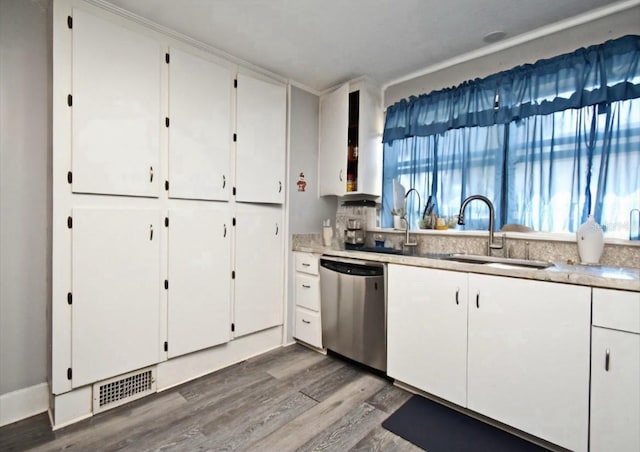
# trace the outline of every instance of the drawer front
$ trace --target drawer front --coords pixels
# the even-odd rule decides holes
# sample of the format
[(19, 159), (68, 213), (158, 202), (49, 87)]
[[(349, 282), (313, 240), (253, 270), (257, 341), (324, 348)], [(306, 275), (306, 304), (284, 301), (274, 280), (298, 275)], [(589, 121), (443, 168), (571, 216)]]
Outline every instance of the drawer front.
[(300, 340), (310, 345), (320, 348), (322, 348), (322, 337), (320, 315), (319, 313), (310, 311), (303, 308), (296, 308), (296, 314), (295, 337)]
[(295, 265), (296, 271), (316, 275), (318, 275), (318, 265), (319, 261), (318, 256), (311, 253), (295, 252)]
[(593, 313), (592, 324), (596, 326), (621, 330), (636, 333), (640, 333), (640, 293), (607, 289), (593, 288)]
[(302, 274), (297, 274), (295, 278), (296, 289), (295, 290), (295, 301), (297, 306), (301, 306), (316, 311), (320, 311), (320, 299), (319, 276), (314, 276)]

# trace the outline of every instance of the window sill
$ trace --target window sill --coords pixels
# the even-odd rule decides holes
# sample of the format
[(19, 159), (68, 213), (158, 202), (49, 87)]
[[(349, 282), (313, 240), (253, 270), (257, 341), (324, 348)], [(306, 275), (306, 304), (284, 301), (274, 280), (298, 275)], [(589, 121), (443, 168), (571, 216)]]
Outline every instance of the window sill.
[[(526, 232), (503, 232), (497, 231), (494, 236), (498, 237), (511, 238), (515, 239), (537, 241), (549, 241), (571, 243), (576, 243), (576, 233)], [(409, 231), (412, 234), (425, 235), (461, 237), (488, 237), (488, 231), (472, 230), (467, 231), (454, 229), (439, 230), (425, 229), (413, 229)], [(625, 246), (640, 247), (640, 241), (633, 241), (625, 239), (615, 238), (605, 236), (604, 240), (605, 244), (621, 246)], [(394, 233), (401, 234), (405, 234), (405, 230), (399, 230), (391, 228), (371, 228), (368, 232)]]

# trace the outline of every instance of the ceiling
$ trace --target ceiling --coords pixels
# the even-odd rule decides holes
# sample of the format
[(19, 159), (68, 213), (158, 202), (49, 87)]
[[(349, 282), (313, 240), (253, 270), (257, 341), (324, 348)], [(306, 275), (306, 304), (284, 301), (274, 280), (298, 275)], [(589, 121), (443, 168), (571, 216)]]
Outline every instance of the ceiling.
[(483, 42), (483, 36), (495, 31), (505, 31), (507, 40), (559, 21), (620, 2), (607, 0), (306, 0), (101, 0), (118, 7), (310, 88), (319, 92), (361, 75), (368, 75), (383, 86), (406, 75), (491, 45)]

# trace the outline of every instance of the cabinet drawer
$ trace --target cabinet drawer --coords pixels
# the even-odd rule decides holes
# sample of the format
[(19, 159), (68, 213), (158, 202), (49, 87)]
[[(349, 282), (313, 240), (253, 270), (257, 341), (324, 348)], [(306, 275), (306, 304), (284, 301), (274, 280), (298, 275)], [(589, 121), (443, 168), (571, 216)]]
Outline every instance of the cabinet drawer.
[(296, 314), (295, 337), (300, 340), (310, 345), (320, 348), (322, 348), (322, 337), (320, 316), (319, 313), (310, 311), (303, 308), (296, 308)]
[(309, 253), (295, 252), (295, 263), (296, 271), (316, 275), (318, 275), (318, 263), (319, 259), (316, 255)]
[(296, 286), (295, 293), (295, 301), (297, 306), (301, 306), (316, 311), (320, 311), (320, 299), (319, 276), (314, 276), (302, 274), (296, 274), (295, 281)]
[(637, 333), (640, 333), (640, 293), (636, 292), (629, 292), (617, 290), (593, 288), (593, 313), (592, 324), (596, 326), (610, 328)]

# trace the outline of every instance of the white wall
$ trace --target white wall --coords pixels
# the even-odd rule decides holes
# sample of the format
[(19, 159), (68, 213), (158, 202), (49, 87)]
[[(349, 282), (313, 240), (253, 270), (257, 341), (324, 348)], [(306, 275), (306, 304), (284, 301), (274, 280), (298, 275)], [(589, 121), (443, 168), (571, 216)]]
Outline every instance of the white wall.
[(640, 5), (631, 9), (611, 15), (503, 50), (489, 55), (459, 64), (387, 87), (384, 94), (384, 103), (385, 107), (389, 106), (403, 98), (407, 98), (412, 95), (418, 95), (445, 88), (455, 86), (465, 81), (510, 69), (521, 64), (532, 63), (540, 59), (553, 57), (562, 54), (571, 52), (579, 48), (601, 43), (607, 40), (630, 34), (640, 34)]
[(47, 0), (0, 0), (0, 395), (43, 383), (47, 375), (47, 309), (50, 292), (51, 164), (51, 117), (50, 113), (51, 67), (51, 2)]
[[(289, 235), (298, 234), (321, 233), (323, 219), (331, 217), (332, 225), (336, 218), (337, 198), (333, 196), (319, 198), (318, 193), (318, 138), (319, 116), (319, 97), (296, 87), (292, 87), (290, 105), (290, 141), (289, 208)], [(293, 276), (294, 262), (290, 254), (288, 273), (289, 277), (287, 291), (288, 328), (289, 336), (286, 340), (290, 342), (294, 326)], [(300, 172), (304, 173), (306, 184), (306, 191), (302, 192), (298, 191), (296, 186)]]

